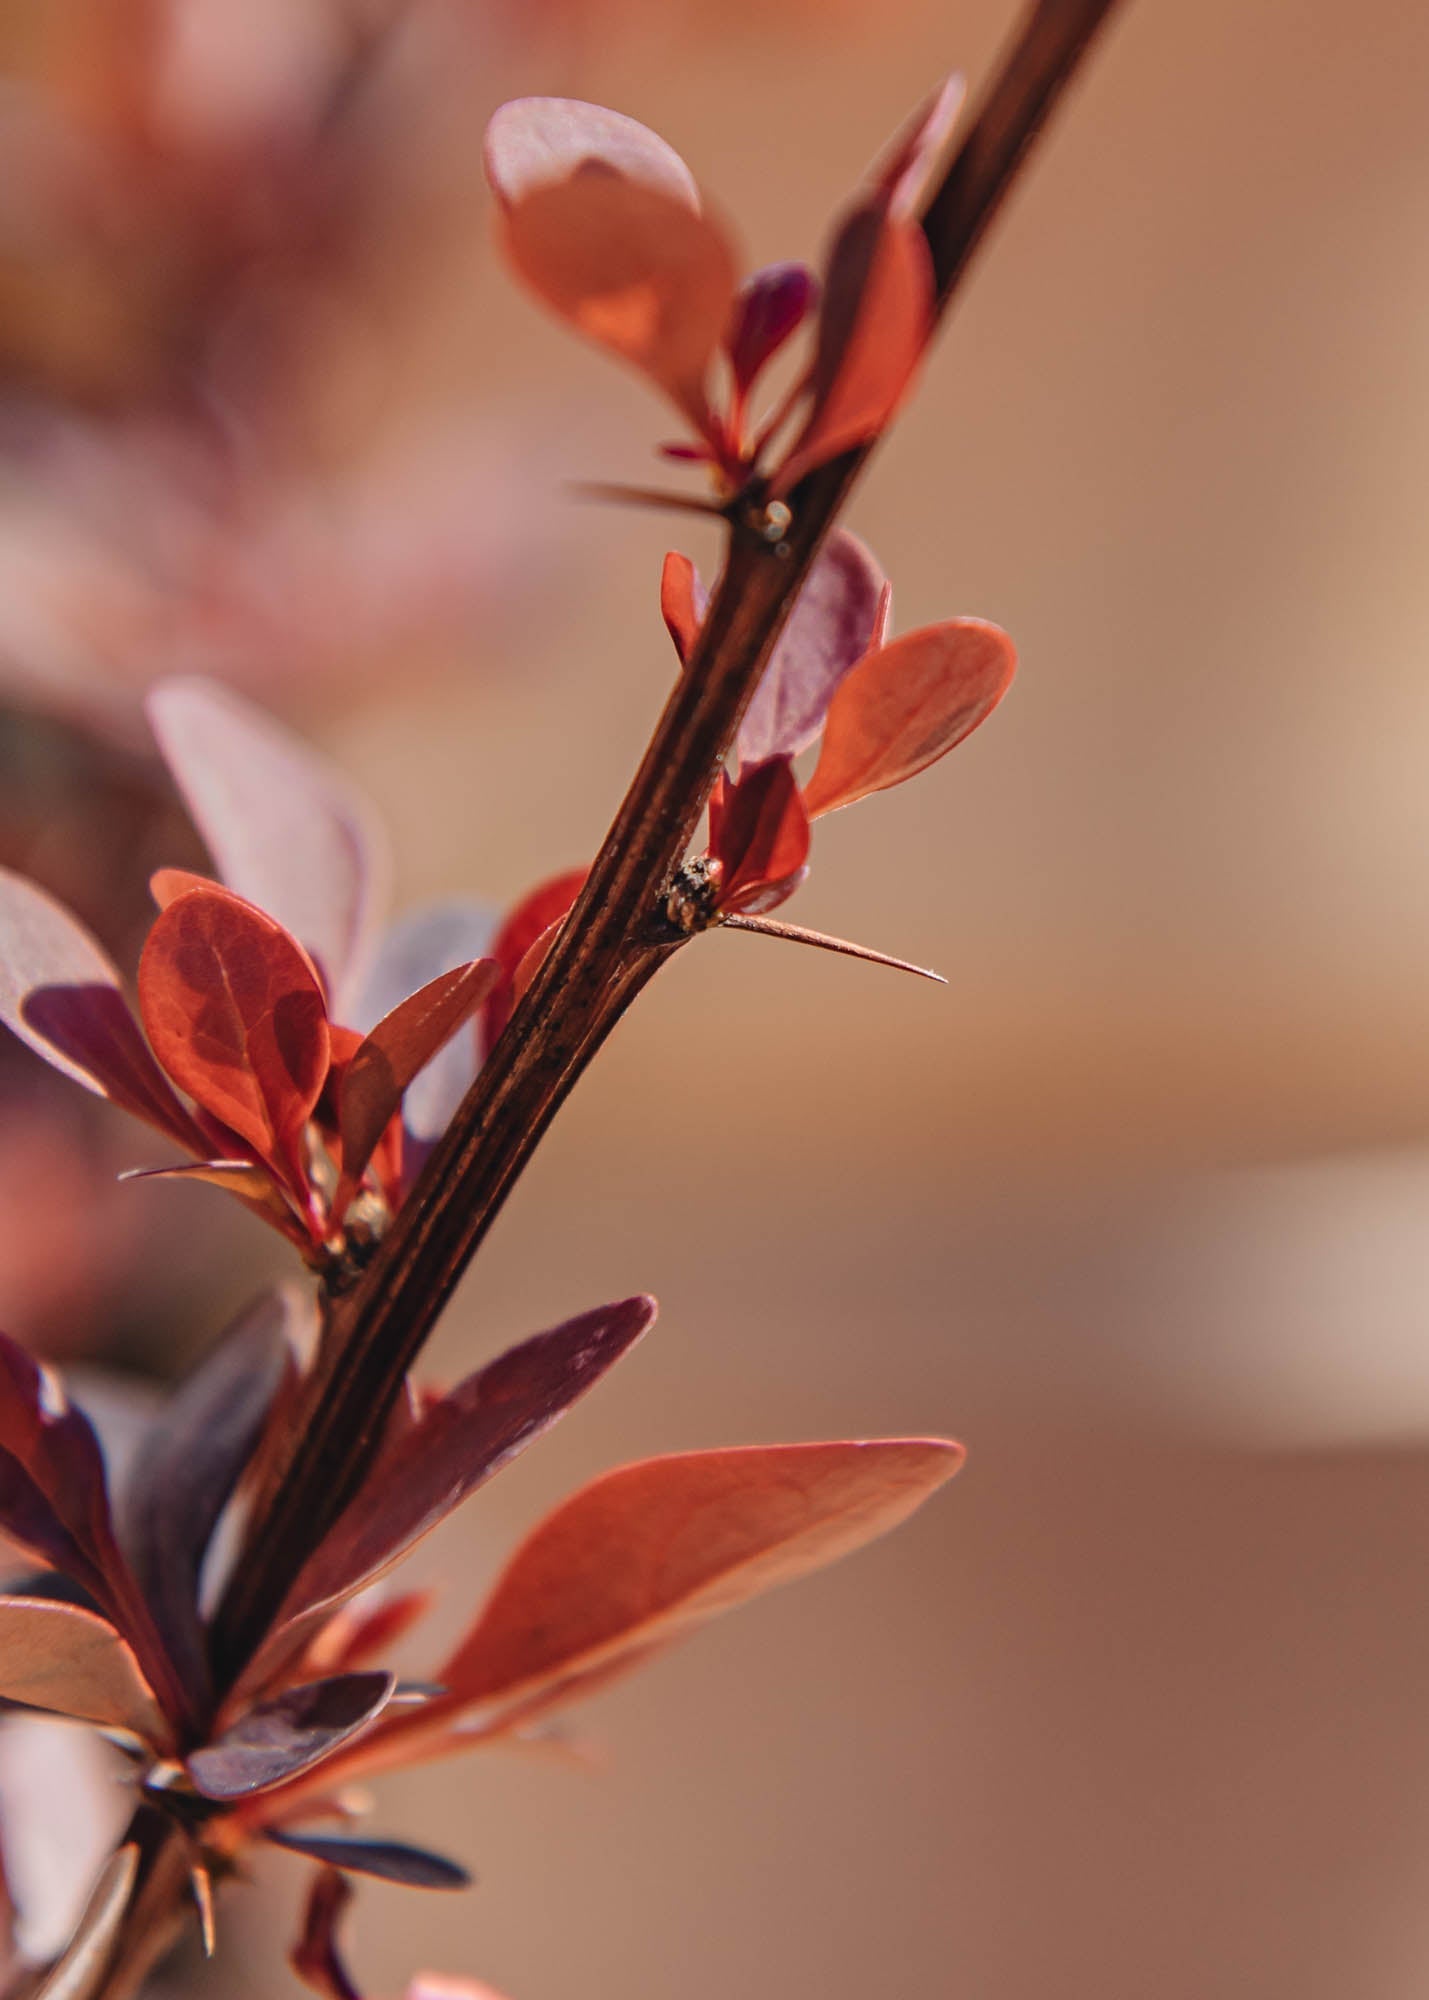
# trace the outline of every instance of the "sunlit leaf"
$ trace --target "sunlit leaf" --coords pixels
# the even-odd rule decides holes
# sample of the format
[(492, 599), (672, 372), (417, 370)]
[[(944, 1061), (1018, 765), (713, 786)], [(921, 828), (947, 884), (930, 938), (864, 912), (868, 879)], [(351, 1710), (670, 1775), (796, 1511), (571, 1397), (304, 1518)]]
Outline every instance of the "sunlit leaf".
[(96, 1883), (77, 1928), (61, 1956), (33, 1990), (33, 2000), (94, 2000), (101, 1993), (138, 1872), (139, 1848), (128, 1841), (114, 1852)]
[(440, 1855), (405, 1843), (376, 1839), (301, 1833), (283, 1829), (267, 1829), (264, 1837), (277, 1845), (345, 1872), (362, 1874), (408, 1886), (441, 1889), (462, 1889), (472, 1885), (468, 1870)]
[(890, 215), (881, 197), (853, 211), (840, 230), (829, 259), (811, 385), (813, 402), (806, 424), (774, 479), (771, 491), (786, 492), (810, 469), (873, 437), (888, 423), (908, 390), (931, 331), (934, 288), (929, 249), (918, 223)]
[(451, 1694), (447, 1707), (502, 1703), (570, 1685), (596, 1670), (606, 1677), (618, 1662), (685, 1633), (751, 1597), (824, 1566), (899, 1524), (958, 1469), (964, 1455), (958, 1445), (933, 1438), (721, 1449), (657, 1458), (616, 1469), (578, 1491), (541, 1522), (512, 1558), (476, 1623), (438, 1673)]
[(70, 1077), (164, 1132), (188, 1151), (206, 1152), (208, 1145), (160, 1071), (123, 996), (118, 972), (95, 938), (63, 907), (22, 877), (0, 869), (0, 1018), (31, 1048)]
[(816, 739), (836, 688), (873, 642), (886, 580), (874, 557), (856, 537), (838, 529), (827, 539), (800, 591), (739, 730), (735, 746), (742, 770), (776, 757), (794, 757)]
[(208, 1670), (205, 1637), (198, 1606), (200, 1571), (215, 1526), (253, 1453), (273, 1402), (295, 1362), (291, 1326), (304, 1307), (297, 1294), (285, 1286), (262, 1294), (224, 1334), (212, 1352), (165, 1405), (146, 1437), (124, 1493), (120, 1530), (135, 1574), (147, 1597), (170, 1654), (191, 1687), (207, 1688)]
[(279, 1176), (300, 1190), (305, 1182), (300, 1136), (321, 1092), (329, 1063), (330, 1043), (322, 990), (305, 954), (279, 922), (237, 896), (218, 888), (196, 888), (182, 895), (158, 916), (146, 942), (139, 969), (139, 1001), (149, 1040), (168, 1073), (206, 1111), (237, 1133)]
[(691, 560), (679, 552), (669, 551), (664, 558), (661, 583), (661, 612), (683, 666), (692, 652), (707, 607), (708, 595)]
[(512, 981), (527, 954), (539, 938), (570, 911), (589, 872), (584, 866), (550, 878), (523, 896), (506, 916), (490, 946), (490, 954), (500, 965), (507, 978), (495, 988), (483, 1007), (480, 1023), (482, 1053), (488, 1053), (509, 1017), (514, 1003)]
[(44, 1599), (0, 1596), (0, 1698), (102, 1725), (125, 1729), (161, 1749), (171, 1743), (171, 1731), (138, 1667), (133, 1652), (109, 1622), (83, 1609)]
[(809, 825), (789, 759), (778, 757), (745, 771), (733, 786), (722, 774), (710, 798), (710, 851), (723, 867), (718, 903), (722, 909), (759, 911), (771, 908), (786, 899), (802, 879), (810, 845)]
[(271, 718), (224, 687), (200, 679), (180, 678), (161, 682), (148, 696), (148, 715), (162, 752), (225, 884), (279, 920), (317, 959), (339, 1017), (365, 966), (373, 931), (385, 904), (388, 867), (385, 843), (370, 807), (345, 777)]
[(499, 107), (487, 125), (484, 143), (484, 162), (488, 180), (498, 200), (507, 208), (536, 189), (565, 179), (588, 163), (596, 163), (628, 180), (699, 208), (699, 191), (691, 173), (674, 149), (648, 128), (624, 114), (580, 100), (552, 97), (528, 97), (511, 100)]
[(816, 768), (804, 792), (804, 805), (811, 819), (901, 782), (927, 767), (971, 733), (996, 707), (1012, 681), (1017, 659), (1010, 640), (998, 627), (976, 619), (960, 619), (906, 633), (868, 656), (845, 678), (831, 703)]
[(393, 1675), (376, 1671), (341, 1675), (289, 1689), (244, 1713), (213, 1741), (190, 1754), (186, 1765), (195, 1787), (207, 1797), (221, 1801), (241, 1798), (271, 1788), (312, 1769), (375, 1720), (391, 1697), (397, 1683)]
[(819, 287), (817, 278), (804, 264), (786, 261), (757, 271), (744, 282), (736, 299), (725, 343), (737, 391), (745, 394), (765, 365), (801, 326), (818, 299)]

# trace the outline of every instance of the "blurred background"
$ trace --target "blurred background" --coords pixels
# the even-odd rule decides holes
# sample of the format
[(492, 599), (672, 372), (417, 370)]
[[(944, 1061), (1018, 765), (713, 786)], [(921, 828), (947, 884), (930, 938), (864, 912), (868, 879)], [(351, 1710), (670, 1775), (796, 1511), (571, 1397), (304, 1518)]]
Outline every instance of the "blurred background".
[[(1424, 1992), (1429, 1954), (1429, 784), (1429, 584), (1423, 495), (1429, 458), (1429, 15), (1379, 0), (1128, 0), (985, 248), (915, 404), (859, 491), (851, 518), (895, 579), (898, 628), (968, 611), (1002, 622), (1020, 646), (1020, 680), (990, 727), (922, 781), (823, 824), (794, 916), (944, 970), (947, 990), (738, 934), (700, 940), (650, 990), (561, 1118), (433, 1344), (439, 1376), (596, 1300), (652, 1288), (664, 1318), (619, 1376), (416, 1557), (452, 1631), (515, 1537), (569, 1486), (620, 1459), (709, 1443), (932, 1430), (965, 1439), (969, 1468), (912, 1526), (828, 1576), (744, 1612), (577, 1715), (568, 1758), (500, 1755), (388, 1782), (377, 1823), (459, 1853), (480, 1879), (466, 1899), (362, 1888), (352, 1956), (372, 1994), (395, 1994), (418, 1964), (484, 1976), (517, 2000), (932, 1997), (1397, 2000)], [(817, 252), (828, 217), (890, 131), (950, 66), (983, 77), (1015, 14), (1003, 0), (245, 0), (0, 0), (0, 855), (69, 899), (132, 965), (152, 866), (200, 854), (148, 749), (138, 697), (159, 672), (217, 672), (307, 730), (366, 785), (390, 823), (403, 901), (475, 893), (495, 907), (595, 849), (671, 678), (656, 581), (670, 536), (712, 569), (713, 537), (574, 500), (572, 479), (646, 479), (667, 418), (641, 385), (546, 321), (494, 264), (478, 149), (488, 111), (524, 90), (587, 96), (646, 119), (678, 146), (757, 262)], [(113, 1186), (135, 1134), (10, 1047), (0, 1052), (0, 1322), (44, 1352), (141, 1381), (178, 1373), (282, 1253), (207, 1190)], [(294, 1868), (260, 1863), (264, 1917), (234, 1898), (218, 1968), (181, 1970), (178, 1989), (273, 1994), (300, 1889)]]

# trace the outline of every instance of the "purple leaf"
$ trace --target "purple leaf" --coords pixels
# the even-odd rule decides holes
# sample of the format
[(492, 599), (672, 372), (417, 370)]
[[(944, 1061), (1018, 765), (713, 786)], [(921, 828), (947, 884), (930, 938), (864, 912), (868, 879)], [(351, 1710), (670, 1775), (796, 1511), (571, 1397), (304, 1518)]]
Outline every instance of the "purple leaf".
[(745, 394), (765, 365), (800, 327), (818, 299), (819, 285), (814, 273), (801, 263), (785, 261), (753, 273), (740, 289), (725, 342), (737, 390)]
[(31, 882), (0, 869), (0, 1017), (22, 1041), (63, 1073), (161, 1130), (187, 1150), (203, 1153), (208, 1145), (158, 1067), (123, 996), (119, 974), (100, 944), (71, 914)]
[(150, 693), (146, 709), (161, 750), (225, 884), (279, 921), (316, 957), (339, 1018), (369, 955), (372, 929), (386, 901), (387, 851), (370, 806), (342, 775), (268, 716), (224, 688), (198, 678), (164, 680)]
[(372, 1722), (387, 1704), (396, 1686), (395, 1676), (380, 1671), (340, 1675), (289, 1689), (249, 1710), (211, 1743), (188, 1757), (188, 1774), (202, 1795), (217, 1800), (237, 1799), (268, 1789), (311, 1769)]
[[(366, 1031), (401, 1002), (450, 967), (486, 956), (496, 931), (495, 914), (478, 905), (450, 901), (420, 910), (397, 922), (386, 932), (350, 1024)], [(475, 1034), (454, 1036), (418, 1074), (403, 1098), (403, 1124), (417, 1141), (432, 1141), (443, 1132), (475, 1076), (478, 1062)]]
[(467, 1870), (438, 1854), (400, 1842), (323, 1835), (268, 1829), (263, 1836), (274, 1844), (343, 1871), (360, 1873), (403, 1885), (439, 1889), (461, 1889), (471, 1886), (472, 1879)]
[(200, 1571), (212, 1532), (259, 1440), (265, 1418), (294, 1358), (290, 1328), (304, 1307), (297, 1292), (283, 1287), (266, 1292), (235, 1321), (206, 1359), (173, 1396), (149, 1432), (127, 1490), (121, 1525), (135, 1574), (146, 1595), (169, 1652), (191, 1687), (207, 1688), (208, 1664), (198, 1598)]
[(375, 1578), (588, 1390), (652, 1323), (657, 1309), (652, 1298), (638, 1296), (586, 1313), (519, 1344), (466, 1379), (421, 1416), (379, 1459), (367, 1482), (297, 1578), (273, 1634), (244, 1675), (245, 1685), (260, 1685), (279, 1661), (296, 1653), (318, 1616)]
[(777, 756), (793, 757), (813, 742), (821, 729), (828, 706), (842, 678), (858, 663), (875, 637), (885, 579), (871, 553), (854, 536), (839, 530), (828, 539), (798, 597), (741, 726), (736, 747), (742, 770)]

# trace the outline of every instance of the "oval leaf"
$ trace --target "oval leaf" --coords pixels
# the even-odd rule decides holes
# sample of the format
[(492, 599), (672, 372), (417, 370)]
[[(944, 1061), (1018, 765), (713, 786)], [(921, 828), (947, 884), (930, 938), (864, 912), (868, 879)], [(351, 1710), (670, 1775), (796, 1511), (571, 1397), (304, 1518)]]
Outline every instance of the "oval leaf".
[(0, 1698), (102, 1725), (125, 1729), (161, 1750), (171, 1742), (169, 1727), (139, 1669), (134, 1654), (111, 1624), (87, 1611), (61, 1603), (26, 1597), (0, 1597)]
[(280, 1784), (313, 1768), (374, 1721), (392, 1697), (397, 1681), (390, 1673), (363, 1672), (341, 1675), (289, 1689), (245, 1713), (209, 1745), (193, 1752), (186, 1761), (189, 1775), (202, 1795), (219, 1801), (242, 1798)]
[(458, 1864), (428, 1850), (399, 1842), (268, 1829), (263, 1836), (274, 1844), (345, 1872), (362, 1874), (408, 1886), (450, 1890), (471, 1887), (472, 1876)]
[(692, 652), (707, 607), (708, 595), (691, 560), (679, 552), (669, 551), (664, 558), (661, 582), (661, 613), (683, 667)]
[(208, 1145), (160, 1071), (123, 996), (118, 972), (95, 938), (68, 911), (32, 883), (6, 870), (0, 870), (0, 1017), (22, 1041), (63, 1073), (162, 1131), (187, 1150), (203, 1153)]
[(305, 953), (279, 922), (236, 895), (217, 887), (188, 890), (159, 915), (146, 942), (139, 969), (139, 1000), (146, 1030), (162, 1065), (198, 1105), (238, 1134), (278, 1175), (300, 1191), (306, 1187), (300, 1135), (320, 1096), (330, 1057), (330, 1039), (321, 986)]
[(507, 207), (539, 188), (562, 180), (592, 161), (627, 179), (681, 201), (698, 212), (699, 190), (687, 166), (667, 143), (647, 127), (626, 115), (584, 101), (553, 97), (525, 97), (502, 104), (488, 123), (484, 145), (484, 162), (488, 180), (499, 201)]
[(801, 326), (818, 299), (819, 283), (812, 271), (799, 262), (784, 262), (761, 269), (744, 282), (737, 299), (725, 343), (737, 391), (745, 395), (764, 366)]
[(996, 707), (1012, 682), (1017, 660), (1010, 640), (998, 627), (976, 619), (961, 619), (907, 633), (866, 656), (841, 684), (830, 706), (818, 763), (804, 793), (804, 807), (812, 819), (899, 783), (926, 768), (971, 733)]
[(887, 581), (874, 557), (856, 537), (841, 530), (830, 535), (802, 587), (740, 727), (735, 744), (741, 769), (775, 758), (796, 756), (816, 739), (837, 686), (865, 654), (875, 637)]
[(724, 911), (766, 910), (785, 900), (803, 879), (810, 845), (809, 823), (789, 759), (776, 757), (745, 772), (733, 786), (723, 774), (710, 798), (710, 851), (723, 867), (717, 906)]
[(369, 805), (347, 779), (289, 731), (227, 689), (195, 677), (160, 682), (148, 696), (147, 712), (161, 751), (224, 883), (276, 919), (316, 957), (338, 1015), (361, 973), (386, 899), (388, 864), (382, 832)]
[(512, 1558), (476, 1624), (438, 1674), (451, 1693), (446, 1707), (522, 1699), (596, 1672), (607, 1678), (614, 1667), (775, 1586), (822, 1567), (897, 1525), (960, 1468), (962, 1447), (943, 1440), (913, 1439), (739, 1448), (666, 1456), (619, 1468), (581, 1489), (540, 1523)]

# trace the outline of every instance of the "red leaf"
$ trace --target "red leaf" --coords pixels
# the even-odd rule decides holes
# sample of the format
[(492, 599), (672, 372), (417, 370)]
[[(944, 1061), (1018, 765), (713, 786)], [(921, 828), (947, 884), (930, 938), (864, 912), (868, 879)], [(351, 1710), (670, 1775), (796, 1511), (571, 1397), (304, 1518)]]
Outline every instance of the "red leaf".
[(366, 1672), (334, 1677), (290, 1689), (246, 1712), (211, 1743), (191, 1753), (186, 1764), (195, 1787), (206, 1797), (220, 1801), (235, 1800), (275, 1787), (314, 1768), (376, 1719), (395, 1691), (396, 1678), (388, 1673)]
[(892, 417), (908, 389), (931, 332), (934, 289), (930, 252), (918, 223), (893, 217), (881, 198), (854, 210), (842, 226), (830, 256), (811, 383), (814, 402), (804, 428), (772, 483), (773, 493), (787, 492), (807, 471), (878, 434)]
[(245, 1685), (258, 1685), (307, 1638), (314, 1613), (324, 1613), (380, 1574), (589, 1389), (655, 1320), (655, 1301), (639, 1296), (583, 1314), (521, 1343), (473, 1374), (421, 1415), (379, 1459), (367, 1482), (295, 1582), (270, 1640), (244, 1676)]
[(664, 558), (661, 582), (661, 611), (682, 665), (688, 662), (707, 608), (708, 596), (690, 559), (675, 551), (669, 551)]
[(873, 167), (870, 178), (876, 190), (888, 200), (890, 209), (896, 216), (910, 216), (918, 209), (938, 161), (954, 128), (966, 94), (965, 78), (954, 73), (921, 105)]
[(98, 1724), (128, 1730), (161, 1751), (171, 1746), (171, 1731), (139, 1669), (133, 1652), (110, 1623), (76, 1606), (34, 1598), (0, 1597), (0, 1698)]
[(256, 1447), (272, 1404), (294, 1369), (292, 1326), (305, 1307), (295, 1291), (276, 1287), (260, 1296), (222, 1335), (215, 1348), (170, 1399), (146, 1436), (125, 1492), (121, 1528), (136, 1577), (150, 1605), (170, 1655), (191, 1688), (208, 1689), (208, 1659), (198, 1599), (201, 1568), (213, 1531)]
[(312, 1882), (304, 1914), (302, 1931), (289, 1956), (291, 1966), (300, 1979), (330, 2000), (361, 2000), (361, 1995), (348, 1974), (337, 1943), (337, 1927), (353, 1894), (350, 1884), (334, 1867), (322, 1866)]
[(930, 765), (974, 730), (997, 707), (1013, 678), (1017, 658), (1009, 638), (997, 627), (979, 620), (961, 619), (907, 633), (866, 656), (842, 683), (830, 706), (818, 763), (803, 796), (811, 819), (903, 781)]
[(490, 947), (491, 956), (499, 963), (508, 978), (491, 993), (482, 1011), (480, 1028), (483, 1056), (489, 1052), (511, 1013), (514, 1002), (512, 986), (516, 972), (532, 946), (572, 909), (589, 870), (581, 867), (551, 878), (527, 893), (507, 915)]
[(892, 1528), (914, 1511), (963, 1461), (962, 1447), (942, 1440), (915, 1439), (741, 1448), (661, 1457), (620, 1468), (585, 1486), (546, 1517), (513, 1556), (476, 1624), (438, 1674), (451, 1695), (441, 1708), (506, 1702), (569, 1687), (575, 1678), (610, 1669), (785, 1581), (815, 1571)]
[[(452, 900), (416, 910), (389, 927), (383, 936), (375, 966), (365, 985), (354, 1021), (364, 1029), (449, 968), (488, 956), (496, 923), (492, 912), (472, 903)], [(403, 1097), (402, 1122), (408, 1137), (422, 1143), (432, 1141), (444, 1131), (478, 1069), (476, 1033), (453, 1037), (416, 1077)]]
[(209, 1145), (162, 1075), (124, 999), (118, 973), (102, 947), (73, 916), (36, 886), (8, 871), (0, 870), (0, 1017), (20, 1039), (57, 1069), (173, 1138), (183, 1149), (203, 1155)]
[(720, 862), (723, 871), (719, 894), (719, 908), (733, 910), (765, 910), (785, 900), (803, 878), (810, 844), (809, 824), (789, 759), (780, 757), (747, 770), (733, 786), (723, 774), (710, 798), (710, 854)]
[(303, 950), (277, 921), (224, 889), (198, 887), (177, 898), (156, 920), (145, 946), (139, 970), (139, 1003), (151, 1044), (168, 1073), (204, 1110), (237, 1133), (280, 1178), (302, 1193), (306, 1187), (301, 1135), (322, 1091), (331, 1053), (322, 989)]
[(338, 1015), (360, 972), (385, 899), (388, 868), (385, 843), (370, 807), (345, 777), (271, 718), (223, 687), (195, 678), (163, 681), (151, 692), (146, 706), (155, 737), (225, 884), (274, 917), (315, 956)]
[(504, 970), (496, 959), (482, 959), (446, 972), (411, 995), (375, 1025), (345, 1065), (338, 1094), (339, 1130), (342, 1146), (342, 1182), (333, 1204), (334, 1219), (339, 1218), (380, 1140), (415, 1077), (492, 992)]
[(820, 286), (814, 274), (800, 262), (784, 262), (761, 269), (749, 277), (740, 289), (725, 342), (737, 392), (745, 395), (764, 366), (801, 326), (817, 301)]
[(742, 771), (775, 757), (795, 757), (816, 739), (837, 686), (873, 643), (886, 583), (876, 560), (857, 538), (839, 529), (828, 538), (798, 595), (741, 725), (735, 746)]

